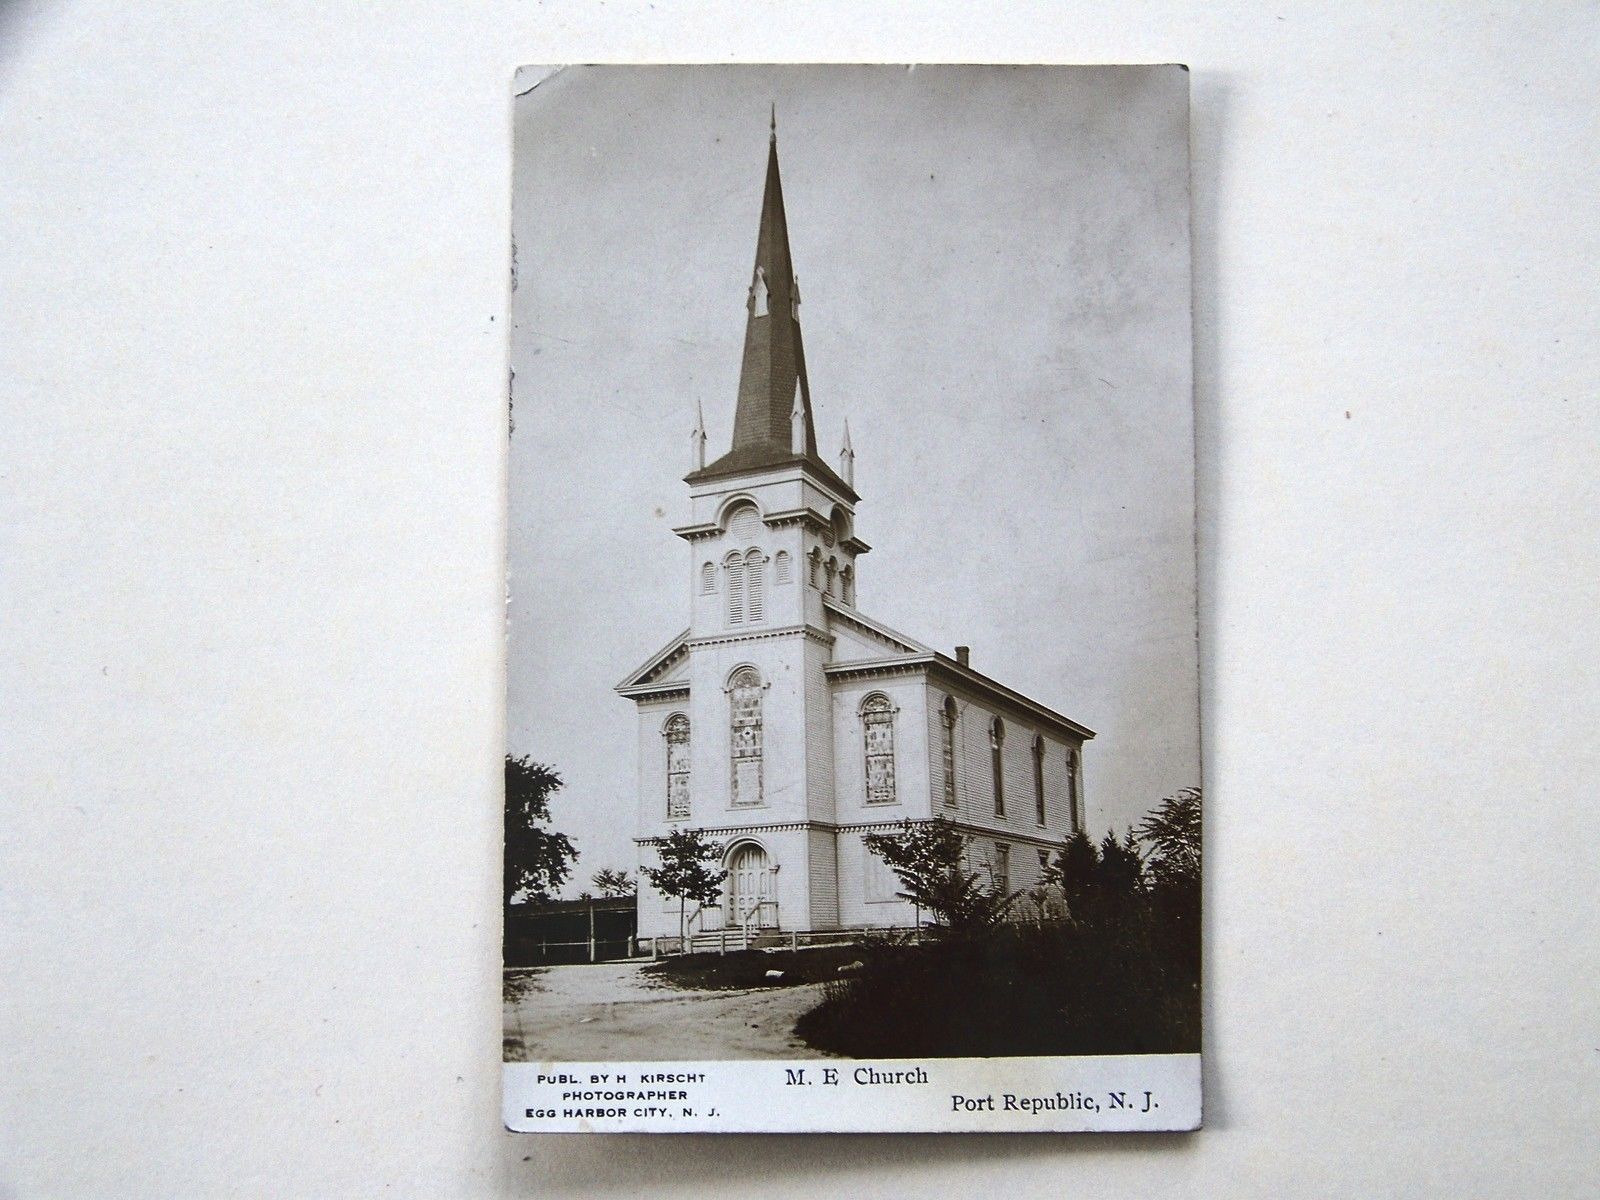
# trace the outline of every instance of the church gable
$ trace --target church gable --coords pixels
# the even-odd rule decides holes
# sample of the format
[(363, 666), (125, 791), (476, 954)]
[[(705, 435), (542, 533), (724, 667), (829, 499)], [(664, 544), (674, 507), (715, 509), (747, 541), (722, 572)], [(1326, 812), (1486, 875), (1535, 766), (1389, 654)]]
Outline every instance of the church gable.
[(825, 607), (834, 641), (832, 658), (835, 663), (876, 660), (900, 655), (929, 653), (929, 648), (855, 612), (830, 604)]
[(686, 645), (689, 631), (685, 630), (617, 685), (617, 691), (654, 687), (682, 681), (686, 684), (689, 676), (689, 657)]

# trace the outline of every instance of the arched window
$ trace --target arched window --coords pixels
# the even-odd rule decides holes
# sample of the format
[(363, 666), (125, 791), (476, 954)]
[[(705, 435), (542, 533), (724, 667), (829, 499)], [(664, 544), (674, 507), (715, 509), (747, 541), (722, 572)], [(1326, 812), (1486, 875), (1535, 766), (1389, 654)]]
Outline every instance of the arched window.
[(1042, 827), (1046, 825), (1046, 807), (1044, 779), (1045, 742), (1041, 735), (1036, 734), (1032, 742), (1033, 776), (1037, 824)]
[(829, 557), (825, 565), (826, 573), (826, 583), (825, 594), (829, 597), (835, 596), (835, 580), (838, 570), (837, 557)]
[(669, 820), (683, 819), (690, 816), (690, 720), (685, 714), (677, 713), (669, 718), (662, 729), (666, 744), (667, 813)]
[(787, 551), (781, 549), (775, 556), (775, 582), (779, 585), (785, 585), (792, 582), (791, 557)]
[(895, 802), (894, 730), (893, 721), (895, 711), (889, 699), (881, 693), (875, 693), (864, 701), (861, 708), (866, 770), (866, 804), (889, 804)]
[(705, 562), (701, 569), (701, 590), (703, 594), (711, 594), (715, 592), (715, 568), (711, 562)]
[(947, 696), (942, 706), (941, 717), (942, 734), (943, 798), (945, 806), (953, 808), (957, 806), (957, 798), (955, 772), (955, 731), (958, 713), (956, 703), (952, 697)]
[(763, 686), (758, 672), (752, 667), (742, 667), (733, 674), (729, 685), (731, 728), (731, 758), (732, 804), (737, 807), (762, 804), (762, 700)]
[(744, 582), (745, 568), (744, 557), (735, 551), (729, 554), (724, 561), (724, 568), (727, 578), (727, 619), (729, 625), (738, 625), (744, 623), (746, 616)]
[(847, 605), (854, 605), (854, 581), (853, 566), (847, 565), (841, 569), (841, 588), (843, 602)]
[(819, 579), (822, 555), (819, 548), (813, 547), (809, 557), (809, 585), (814, 588), (820, 587)]
[(990, 738), (995, 816), (1005, 817), (1003, 770), (1002, 763), (1002, 750), (1005, 732), (1003, 721), (998, 717), (994, 717), (990, 725)]
[(744, 559), (744, 577), (747, 620), (752, 623), (761, 622), (764, 618), (764, 571), (765, 557), (760, 549), (754, 548), (746, 552)]

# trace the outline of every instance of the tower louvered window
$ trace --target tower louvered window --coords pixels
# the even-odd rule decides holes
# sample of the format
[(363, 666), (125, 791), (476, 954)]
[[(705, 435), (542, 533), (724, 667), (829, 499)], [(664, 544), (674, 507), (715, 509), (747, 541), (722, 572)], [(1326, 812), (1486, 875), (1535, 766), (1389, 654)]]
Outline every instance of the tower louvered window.
[(727, 578), (727, 618), (730, 625), (743, 624), (746, 618), (744, 579), (745, 567), (743, 556), (735, 554), (729, 556), (725, 561), (724, 566)]
[(941, 720), (942, 734), (943, 798), (945, 806), (953, 808), (957, 805), (954, 750), (955, 744), (955, 731), (957, 719), (957, 707), (953, 697), (947, 696), (942, 707)]
[(854, 581), (853, 566), (846, 565), (841, 572), (841, 586), (843, 603), (853, 606), (855, 600), (854, 591)]
[(792, 580), (791, 557), (787, 551), (781, 550), (775, 556), (775, 582), (779, 585), (789, 584)]
[(1002, 763), (1002, 750), (1005, 731), (1003, 721), (996, 716), (990, 724), (990, 736), (994, 805), (995, 816), (1005, 817), (1003, 768)]
[(814, 588), (820, 587), (819, 578), (821, 559), (821, 553), (814, 547), (809, 557), (809, 585)]
[(669, 718), (664, 727), (666, 744), (667, 802), (667, 815), (669, 819), (682, 819), (690, 816), (690, 725), (687, 715), (679, 713)]
[(705, 594), (712, 594), (715, 590), (715, 568), (711, 562), (707, 562), (702, 565), (701, 572), (701, 591)]
[(748, 621), (754, 623), (764, 621), (764, 591), (765, 587), (764, 572), (765, 559), (760, 549), (751, 549), (746, 554), (744, 560), (744, 580), (746, 592), (746, 616)]
[(866, 776), (866, 804), (893, 804), (896, 798), (895, 785), (893, 708), (887, 697), (877, 693), (863, 702), (862, 713)]
[(1046, 804), (1044, 782), (1045, 743), (1041, 735), (1035, 735), (1032, 745), (1033, 767), (1033, 778), (1036, 807), (1036, 823), (1042, 827), (1046, 825)]
[(738, 670), (731, 679), (729, 689), (731, 721), (731, 787), (732, 804), (738, 807), (762, 804), (762, 685), (759, 674), (750, 666)]

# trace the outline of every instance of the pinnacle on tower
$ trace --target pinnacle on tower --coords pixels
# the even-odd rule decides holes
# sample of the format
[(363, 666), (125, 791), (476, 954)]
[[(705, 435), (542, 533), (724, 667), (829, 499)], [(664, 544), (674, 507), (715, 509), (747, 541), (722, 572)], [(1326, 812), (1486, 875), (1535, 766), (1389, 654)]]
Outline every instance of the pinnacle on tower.
[(853, 474), (853, 468), (855, 456), (851, 443), (848, 420), (844, 421), (843, 439), (839, 455), (840, 469), (840, 475), (847, 484), (853, 487), (854, 483)]
[(705, 450), (707, 438), (705, 429), (702, 406), (697, 399), (696, 408), (696, 422), (691, 434), (691, 450), (693, 470), (702, 470), (705, 466)]

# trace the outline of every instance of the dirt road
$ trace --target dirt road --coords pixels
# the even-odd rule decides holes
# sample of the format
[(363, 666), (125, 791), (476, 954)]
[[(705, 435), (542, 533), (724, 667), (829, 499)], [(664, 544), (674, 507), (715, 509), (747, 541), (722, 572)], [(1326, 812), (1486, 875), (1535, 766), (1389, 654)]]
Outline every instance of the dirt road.
[(746, 991), (686, 991), (662, 986), (640, 973), (641, 962), (546, 967), (508, 973), (504, 1014), (506, 1061), (640, 1061), (831, 1057), (799, 1043), (792, 1033), (796, 1019), (821, 1000), (821, 984)]

